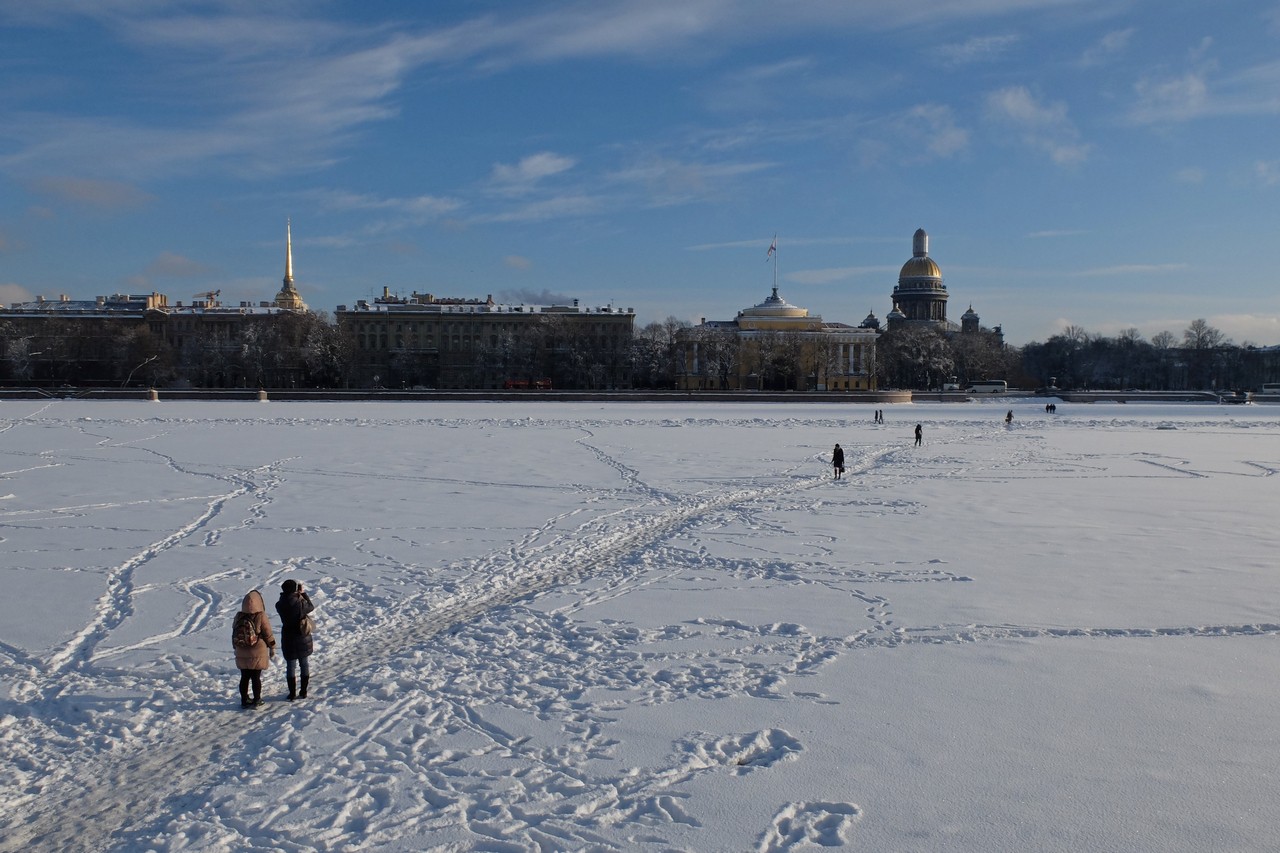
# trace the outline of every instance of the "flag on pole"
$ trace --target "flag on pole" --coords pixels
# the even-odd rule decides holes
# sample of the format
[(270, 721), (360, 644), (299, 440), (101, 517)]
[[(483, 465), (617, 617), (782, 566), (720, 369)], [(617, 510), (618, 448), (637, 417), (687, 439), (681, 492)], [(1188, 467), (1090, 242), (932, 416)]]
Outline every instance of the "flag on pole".
[(776, 252), (776, 234), (766, 254), (766, 262), (768, 262)]

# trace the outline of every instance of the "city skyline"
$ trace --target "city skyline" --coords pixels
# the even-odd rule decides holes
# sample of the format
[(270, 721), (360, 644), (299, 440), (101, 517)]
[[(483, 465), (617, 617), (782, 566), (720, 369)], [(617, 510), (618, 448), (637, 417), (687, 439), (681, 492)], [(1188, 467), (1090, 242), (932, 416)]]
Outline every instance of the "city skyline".
[(870, 310), (883, 320), (915, 229), (925, 228), (949, 293), (953, 322), (969, 305), (1013, 345), (1044, 339), (1071, 324), (1106, 336), (1134, 326), (1147, 338), (1203, 318), (1237, 343), (1280, 344), (1277, 227), (1280, 3), (1050, 0), (759, 3), (708, 0), (512, 5), (493, 2), (276, 4), (266, 13), (234, 1), (0, 2), (0, 302), (158, 290), (179, 301), (216, 289), (227, 302), (271, 300), (284, 273), (286, 221), (292, 220), (294, 276), (302, 299), (324, 312), (390, 291), (522, 302), (569, 300), (636, 309), (637, 321), (729, 319), (768, 296), (776, 273), (780, 296), (829, 320), (857, 324)]

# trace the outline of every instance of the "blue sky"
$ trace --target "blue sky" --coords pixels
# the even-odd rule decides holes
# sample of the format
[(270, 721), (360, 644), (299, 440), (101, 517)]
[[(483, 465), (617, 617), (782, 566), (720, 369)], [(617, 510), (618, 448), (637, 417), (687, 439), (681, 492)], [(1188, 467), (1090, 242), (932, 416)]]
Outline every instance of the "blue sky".
[(1238, 343), (1280, 344), (1280, 3), (1184, 0), (890, 0), (554, 2), (247, 2), (240, 0), (0, 0), (0, 302), (44, 296), (161, 291), (177, 301), (218, 288), (224, 301), (271, 299), (281, 284), (286, 219), (292, 218), (295, 280), (310, 307), (325, 311), (383, 291), (540, 302), (555, 296), (636, 309), (639, 321), (725, 319), (769, 295), (774, 270), (764, 257), (776, 232), (780, 294), (829, 320), (857, 323), (871, 310), (883, 319), (915, 228), (925, 227), (948, 288), (953, 321), (970, 305), (1015, 344), (1044, 339), (1070, 323), (1104, 335), (1134, 326), (1147, 337), (1203, 317)]

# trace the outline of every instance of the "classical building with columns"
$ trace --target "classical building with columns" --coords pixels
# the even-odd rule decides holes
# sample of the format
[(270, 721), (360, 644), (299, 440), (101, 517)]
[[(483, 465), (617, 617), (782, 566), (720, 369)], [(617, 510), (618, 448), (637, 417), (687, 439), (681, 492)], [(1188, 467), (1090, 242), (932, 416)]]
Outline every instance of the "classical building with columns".
[(874, 390), (875, 345), (878, 329), (826, 321), (804, 308), (790, 304), (778, 294), (776, 285), (769, 297), (754, 306), (741, 310), (733, 321), (704, 321), (682, 332), (679, 341), (681, 368), (676, 384), (683, 390)]

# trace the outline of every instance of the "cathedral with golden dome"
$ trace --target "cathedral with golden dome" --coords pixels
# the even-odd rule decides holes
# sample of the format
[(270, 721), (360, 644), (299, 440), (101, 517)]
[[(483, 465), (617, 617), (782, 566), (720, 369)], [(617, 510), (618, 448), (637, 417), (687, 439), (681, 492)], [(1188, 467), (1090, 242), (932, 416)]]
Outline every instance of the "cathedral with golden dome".
[[(982, 331), (979, 315), (974, 310), (971, 304), (963, 315), (959, 325), (947, 319), (947, 304), (949, 296), (939, 265), (929, 255), (929, 234), (921, 227), (913, 234), (912, 255), (903, 265), (892, 293), (893, 309), (887, 316), (888, 330), (914, 326), (931, 328), (945, 336), (976, 334)], [(1003, 342), (1002, 328), (996, 327), (988, 332)], [(862, 324), (878, 327), (878, 322), (872, 313)]]
[[(775, 276), (773, 291), (764, 301), (738, 312), (735, 320), (703, 321), (677, 335), (681, 362), (676, 384), (683, 390), (769, 390), (853, 391), (876, 389), (876, 342), (884, 330), (873, 311), (858, 326), (826, 321), (802, 307), (791, 304), (779, 295)], [(1004, 342), (1001, 328), (983, 329), (971, 304), (958, 325), (947, 318), (948, 292), (939, 266), (929, 255), (929, 235), (921, 228), (913, 234), (912, 257), (904, 263), (892, 293), (893, 308), (887, 317), (887, 332), (915, 328), (931, 330), (945, 337), (989, 335), (998, 346)]]

